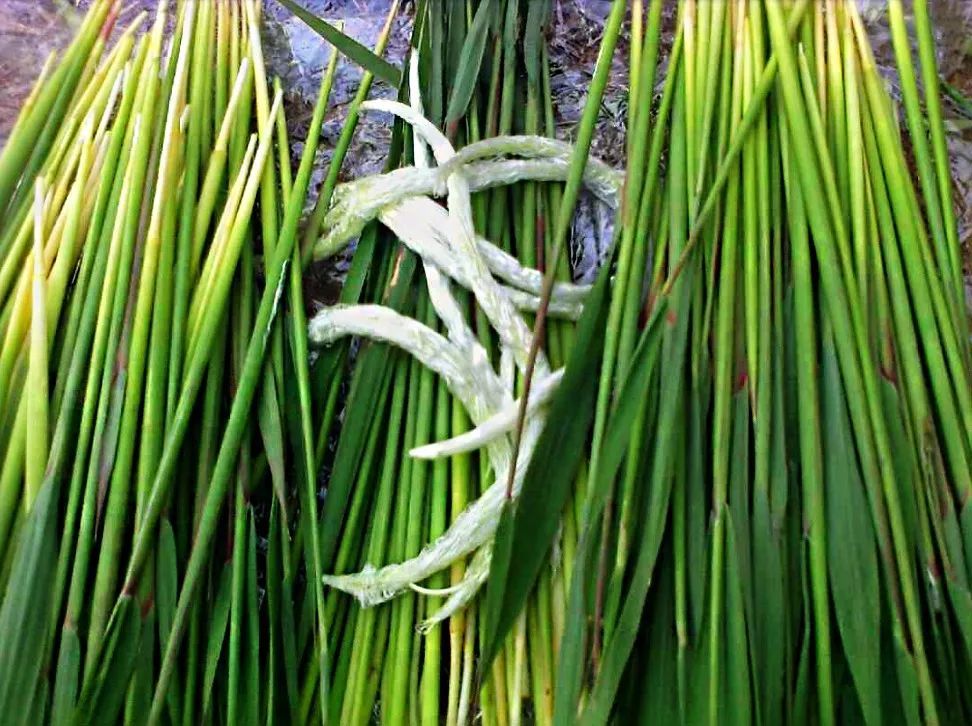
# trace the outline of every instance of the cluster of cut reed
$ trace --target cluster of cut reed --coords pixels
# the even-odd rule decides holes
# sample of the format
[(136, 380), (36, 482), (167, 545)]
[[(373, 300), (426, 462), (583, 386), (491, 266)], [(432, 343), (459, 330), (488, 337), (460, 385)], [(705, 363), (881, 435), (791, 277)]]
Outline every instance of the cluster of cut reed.
[[(289, 0), (280, 0), (364, 70), (314, 208), (296, 242), (337, 57), (328, 66), (297, 171), (293, 173), (279, 85), (266, 81), (258, 0), (182, 0), (167, 43), (165, 3), (145, 36), (130, 27), (106, 50), (119, 3), (95, 1), (71, 47), (46, 67), (0, 158), (0, 712), (27, 722), (294, 722), (484, 724), (968, 722), (972, 706), (972, 355), (931, 24), (925, 0), (886, 2), (903, 109), (888, 96), (855, 4), (849, 0), (679, 0), (673, 45), (662, 63), (665, 0), (613, 0), (574, 145), (557, 142), (547, 34), (551, 4), (542, 0), (417, 1), (407, 71), (380, 59), (399, 5), (394, 1), (374, 54)], [(630, 25), (626, 165), (623, 177), (588, 155), (624, 20)], [(574, 285), (564, 253), (581, 187), (616, 211), (614, 242), (593, 286)], [(360, 111), (399, 116), (384, 175), (336, 184)], [(358, 239), (339, 304), (306, 315), (300, 271), (312, 257), (325, 258)], [(374, 76), (398, 86), (399, 101), (366, 102)]]
[[(962, 271), (927, 3), (914, 2), (912, 40), (900, 0), (887, 2), (907, 133), (902, 132), (855, 4), (841, 0), (680, 1), (675, 38), (654, 109), (663, 2), (631, 3), (628, 160), (612, 258), (589, 293), (577, 328), (544, 328), (545, 311), (558, 299), (548, 274), (521, 390), (520, 434), (490, 419), (476, 426), (523, 448), (526, 472), (455, 445), (469, 425), (455, 403), (464, 396), (453, 369), (381, 319), (407, 313), (461, 347), (464, 333), (441, 296), (440, 271), (476, 294), (466, 312), (493, 367), (513, 367), (480, 290), (457, 269), (449, 273), (415, 237), (439, 237), (432, 223), (407, 226), (382, 204), (445, 191), (459, 236), (454, 173), (475, 189), (488, 175), (472, 164), (481, 135), (551, 132), (535, 111), (550, 99), (546, 55), (530, 32), (545, 21), (511, 0), (453, 16), (433, 1), (419, 40), (426, 116), (467, 148), (436, 156), (438, 177), (418, 170), (397, 176), (397, 195), (368, 204), (383, 182), (342, 192), (318, 252), (329, 255), (350, 224), (377, 217), (420, 256), (430, 297), (408, 295), (417, 266), (409, 254), (386, 262), (388, 285), (375, 287), (370, 299), (393, 309), (324, 310), (312, 324), (311, 337), (328, 341), (350, 332), (394, 343), (443, 377), (378, 345), (365, 349), (355, 373), (323, 520), (336, 549), (323, 561), (328, 584), (358, 596), (365, 610), (341, 600), (329, 637), (337, 659), (331, 712), (358, 723), (377, 707), (383, 720), (464, 721), (472, 697), (486, 723), (703, 722), (964, 722), (972, 712), (967, 683), (972, 665), (972, 503), (972, 377)], [(606, 73), (628, 3), (614, 2), (576, 145), (554, 185), (529, 181), (472, 198), (476, 231), (531, 266), (541, 259), (557, 264), (581, 180)], [(544, 433), (532, 436), (531, 372), (546, 381), (544, 347), (562, 377), (552, 397), (543, 385)], [(436, 612), (481, 575), (487, 596), (449, 615), (447, 636)], [(474, 520), (488, 531), (489, 576), (481, 574), (483, 551), (454, 545)], [(485, 54), (480, 84), (464, 95), (467, 59)], [(491, 483), (509, 469), (508, 500), (494, 505)], [(463, 452), (429, 467), (420, 457), (446, 450)], [(416, 135), (442, 145), (413, 118)], [(460, 435), (440, 446), (416, 446)]]
[[(556, 683), (557, 717), (595, 723), (617, 714), (698, 723), (904, 721), (911, 723), (964, 722), (972, 706), (967, 688), (972, 652), (971, 568), (972, 375), (962, 273), (927, 3), (912, 3), (922, 96), (901, 1), (887, 3), (907, 130), (903, 135), (854, 2), (680, 2), (678, 27), (655, 124), (647, 120), (651, 86), (641, 85), (632, 131), (617, 270), (647, 244), (652, 271), (620, 294), (637, 296), (648, 286), (645, 330), (633, 357), (608, 324), (589, 475), (586, 532), (581, 538)], [(667, 147), (665, 173), (657, 176), (657, 158), (643, 155), (661, 143)], [(648, 22), (645, 49), (657, 40), (657, 27)], [(907, 147), (913, 154), (917, 175), (909, 169)]]
[[(295, 243), (337, 58), (328, 65), (296, 175), (292, 169), (281, 88), (267, 81), (260, 36), (261, 8), (255, 0), (162, 2), (147, 33), (141, 15), (107, 48), (121, 4), (118, 0), (95, 0), (68, 50), (48, 63), (0, 155), (0, 306), (2, 310), (0, 476), (0, 710), (11, 723), (286, 721), (299, 709), (299, 673), (317, 668), (323, 652), (308, 646), (307, 632), (319, 643), (315, 587), (297, 588), (297, 569), (317, 583), (314, 528), (296, 528), (295, 500), (308, 521), (316, 520), (316, 471), (301, 285), (301, 256)], [(253, 501), (271, 503), (259, 536)], [(277, 314), (281, 297), (289, 304), (286, 320)], [(347, 143), (333, 154), (338, 168)]]

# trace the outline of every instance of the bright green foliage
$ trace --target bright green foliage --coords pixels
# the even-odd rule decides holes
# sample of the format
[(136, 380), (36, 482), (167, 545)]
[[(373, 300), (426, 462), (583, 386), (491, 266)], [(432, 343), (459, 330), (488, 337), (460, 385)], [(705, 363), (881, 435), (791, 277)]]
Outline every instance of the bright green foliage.
[[(333, 47), (296, 169), (280, 82), (266, 77), (260, 0), (180, 0), (113, 33), (122, 0), (93, 0), (70, 45), (46, 66), (0, 154), (0, 705), (4, 723), (181, 723), (591, 724), (970, 723), (972, 715), (972, 370), (968, 314), (929, 2), (888, 0), (885, 14), (900, 98), (891, 98), (853, 0), (613, 0), (580, 122), (565, 145), (557, 137), (550, 0), (423, 0), (405, 5), (412, 39), (402, 68), (382, 58), (402, 9), (395, 0), (373, 51), (290, 0), (280, 0)], [(395, 335), (313, 348), (323, 321), (365, 309), (423, 331), (460, 370), (407, 356)], [(583, 188), (617, 205), (612, 239), (593, 287), (572, 286), (567, 249)], [(397, 112), (384, 176), (339, 184), (361, 111)], [(429, 558), (484, 501), (492, 502), (465, 555), (440, 558), (421, 577), (355, 601), (340, 586)], [(623, 177), (596, 160), (591, 146), (618, 67), (627, 69), (626, 162)], [(323, 313), (304, 306), (311, 258), (358, 237), (339, 303)], [(364, 69), (319, 190), (311, 184), (339, 61)], [(501, 393), (485, 425), (462, 379)], [(374, 79), (396, 86), (400, 104), (367, 102)]]

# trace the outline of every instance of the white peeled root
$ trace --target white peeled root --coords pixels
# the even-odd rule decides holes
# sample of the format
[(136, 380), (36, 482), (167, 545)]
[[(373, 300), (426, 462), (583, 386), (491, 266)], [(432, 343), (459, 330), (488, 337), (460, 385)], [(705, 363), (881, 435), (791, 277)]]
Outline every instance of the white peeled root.
[(360, 572), (346, 575), (325, 575), (323, 581), (326, 585), (339, 589), (357, 598), (362, 606), (369, 607), (383, 603), (449, 566), (456, 560), (472, 553), (492, 540), (497, 526), (505, 497), (506, 480), (502, 479), (495, 482), (482, 496), (463, 511), (443, 535), (427, 546), (415, 557), (401, 563), (391, 564), (378, 568), (368, 565)]
[(424, 634), (429, 632), (434, 626), (450, 617), (469, 603), (488, 578), (491, 561), (492, 548), (491, 544), (486, 544), (476, 551), (467, 567), (462, 580), (456, 585), (450, 588), (451, 592), (447, 600), (439, 609), (420, 624), (418, 630)]
[[(416, 447), (410, 450), (409, 454), (414, 458), (431, 460), (470, 452), (479, 449), (500, 437), (513, 431), (519, 414), (520, 400), (518, 399), (473, 428), (449, 439)], [(559, 369), (541, 381), (537, 381), (532, 388), (527, 406), (528, 415), (532, 414), (540, 407), (549, 402), (563, 378), (563, 369)]]
[[(402, 200), (417, 197), (442, 197), (447, 195), (447, 179), (459, 169), (473, 192), (523, 181), (565, 181), (569, 170), (571, 147), (561, 142), (534, 136), (508, 136), (493, 138), (473, 143), (456, 153), (445, 163), (437, 167), (407, 167), (345, 183), (335, 190), (331, 207), (323, 222), (326, 232), (314, 246), (314, 259), (327, 258), (337, 253), (361, 232), (367, 223), (377, 218), (384, 209)], [(584, 182), (588, 190), (611, 209), (618, 209), (623, 175), (592, 158), (585, 169)], [(509, 159), (503, 156), (523, 157)]]
[[(439, 205), (427, 197), (408, 198), (381, 211), (379, 218), (410, 249), (428, 263), (433, 264), (447, 276), (468, 289), (472, 289), (472, 280), (457, 258), (448, 238), (442, 236), (442, 231), (448, 229), (448, 213)], [(477, 247), (492, 273), (509, 284), (501, 286), (518, 310), (536, 312), (539, 306), (542, 275), (537, 271), (524, 268), (512, 257), (485, 240), (477, 238)], [(548, 312), (555, 317), (576, 320), (580, 314), (584, 297), (590, 287), (559, 282), (554, 286)]]
[[(459, 514), (448, 529), (434, 541), (426, 546), (418, 555), (406, 561), (377, 568), (369, 564), (361, 572), (345, 575), (328, 575), (323, 578), (325, 584), (355, 596), (364, 607), (381, 604), (448, 567), (455, 561), (491, 543), (497, 527), (506, 497), (508, 467), (496, 473), (494, 483), (475, 501)], [(543, 423), (535, 419), (526, 425), (522, 445), (524, 454), (532, 452)], [(514, 497), (519, 494), (530, 457), (521, 455), (518, 461), (513, 488)], [(472, 596), (483, 582), (473, 579), (468, 586), (476, 585), (472, 591), (463, 590), (461, 594)]]
[[(337, 253), (371, 221), (378, 219), (422, 260), (431, 303), (448, 334), (444, 336), (423, 324), (380, 305), (335, 306), (322, 311), (309, 322), (309, 339), (318, 346), (352, 334), (399, 346), (437, 374), (466, 409), (475, 428), (450, 439), (415, 448), (409, 454), (418, 458), (440, 458), (485, 447), (494, 480), (491, 486), (455, 518), (450, 527), (411, 559), (377, 568), (370, 564), (358, 573), (324, 576), (324, 583), (356, 597), (364, 607), (374, 606), (407, 591), (447, 598), (442, 607), (419, 626), (423, 633), (470, 602), (488, 576), (493, 540), (507, 492), (513, 450), (511, 436), (517, 422), (519, 402), (513, 399), (514, 372), (525, 372), (532, 332), (521, 312), (536, 310), (544, 277), (474, 233), (470, 192), (523, 180), (563, 180), (566, 176), (572, 149), (564, 143), (536, 137), (502, 137), (472, 144), (457, 153), (438, 129), (422, 116), (420, 98), (411, 107), (392, 101), (369, 101), (363, 108), (393, 113), (413, 126), (416, 166), (340, 185), (325, 220), (325, 233), (313, 250), (318, 259)], [(517, 467), (512, 477), (512, 496), (517, 496), (544, 423), (546, 406), (563, 377), (563, 369), (552, 373), (542, 351), (534, 366), (537, 382), (528, 401)], [(500, 371), (495, 370), (452, 294), (453, 283), (470, 291), (500, 340)], [(585, 181), (593, 193), (616, 208), (622, 176), (593, 159), (586, 168)], [(588, 287), (558, 283), (551, 296), (551, 313), (578, 318)], [(473, 555), (460, 582), (446, 589), (426, 589), (420, 583), (468, 555)], [(446, 196), (447, 209), (432, 199)], [(438, 166), (430, 167), (426, 146)]]

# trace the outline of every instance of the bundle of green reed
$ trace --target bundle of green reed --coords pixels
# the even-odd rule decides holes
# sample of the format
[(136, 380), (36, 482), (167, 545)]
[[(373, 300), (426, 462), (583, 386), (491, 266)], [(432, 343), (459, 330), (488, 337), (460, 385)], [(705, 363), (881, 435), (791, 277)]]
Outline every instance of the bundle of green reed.
[[(267, 81), (260, 38), (260, 7), (255, 1), (180, 2), (173, 13), (161, 2), (150, 31), (138, 37), (142, 15), (106, 50), (121, 2), (94, 1), (74, 41), (28, 99), (0, 159), (3, 337), (0, 389), (4, 404), (0, 553), (4, 597), (0, 611), (0, 709), (23, 722), (133, 722), (280, 719), (297, 712), (297, 671), (324, 657), (317, 649), (298, 664), (294, 647), (295, 602), (315, 599), (286, 589), (306, 548), (283, 525), (296, 495), (310, 514), (316, 505), (313, 473), (293, 492), (282, 473), (310, 431), (305, 324), (298, 304), (285, 320), (276, 318), (278, 298), (302, 301), (300, 275), (285, 276), (289, 265), (301, 266), (296, 237), (337, 58), (328, 66), (296, 176), (292, 171), (281, 90)], [(267, 571), (285, 583), (263, 604), (258, 576), (254, 499), (272, 501)], [(284, 401), (293, 385), (301, 387), (294, 419), (285, 418)], [(220, 520), (220, 510), (231, 486), (235, 496), (229, 520)]]
[[(972, 417), (967, 316), (928, 6), (913, 2), (917, 72), (901, 0), (887, 2), (907, 133), (903, 135), (854, 3), (844, 0), (680, 0), (672, 47), (663, 66), (664, 1), (613, 1), (574, 147), (556, 141), (546, 1), (417, 2), (407, 69), (380, 60), (398, 5), (394, 2), (374, 54), (288, 0), (284, 3), (365, 70), (300, 245), (295, 244), (337, 55), (327, 69), (298, 171), (293, 175), (279, 85), (272, 105), (260, 39), (258, 2), (183, 0), (166, 50), (164, 3), (149, 34), (135, 37), (141, 18), (106, 51), (118, 3), (95, 2), (70, 49), (42, 75), (0, 158), (0, 397), (4, 401), (0, 478), (0, 710), (25, 722), (281, 722), (486, 723), (968, 721), (972, 640), (969, 497)], [(564, 252), (581, 186), (616, 211), (614, 243), (593, 287), (572, 285)], [(625, 16), (630, 17), (626, 168), (623, 179), (588, 153)], [(385, 175), (336, 184), (360, 111), (399, 115)], [(359, 239), (338, 305), (305, 315), (301, 268)], [(399, 102), (366, 102), (374, 74), (399, 86)], [(337, 339), (351, 335), (376, 339), (355, 352)]]
[[(971, 707), (962, 684), (970, 667), (968, 478), (970, 449), (968, 330), (939, 99), (919, 92), (901, 3), (887, 5), (910, 137), (903, 138), (853, 3), (680, 2), (678, 23), (658, 108), (651, 112), (663, 3), (633, 4), (628, 161), (614, 260), (590, 294), (540, 439), (531, 434), (531, 396), (521, 394), (521, 445), (530, 465), (500, 505), (488, 489), (469, 509), (465, 497), (451, 503), (452, 528), (438, 535), (449, 478), (466, 493), (468, 452), (431, 475), (430, 503), (382, 495), (366, 466), (377, 450), (365, 449), (357, 479), (346, 491), (365, 511), (372, 496), (380, 505), (369, 537), (385, 542), (384, 513), (430, 522), (424, 551), (365, 550), (357, 573), (325, 578), (371, 607), (410, 588), (426, 595), (426, 613), (465, 590), (462, 572), (480, 573), (483, 551), (491, 561), (485, 599), (452, 616), (449, 692), (460, 691), (471, 668), (485, 722), (600, 722), (629, 719), (724, 723), (855, 720), (962, 721)], [(383, 662), (410, 646), (414, 680), (416, 649), (438, 659), (435, 627), (420, 641), (398, 642), (387, 656), (366, 646), (400, 608), (417, 624), (408, 591), (366, 617), (366, 635), (344, 641), (366, 701), (388, 719)], [(406, 321), (362, 308), (322, 312), (312, 324), (312, 339), (356, 333), (395, 343), (441, 374), (455, 394), (462, 383), (401, 330)], [(342, 196), (318, 252), (329, 255), (349, 218), (377, 216), (428, 263), (441, 264), (411, 238), (448, 234), (406, 227), (384, 206), (437, 191), (403, 183), (399, 195), (370, 206), (356, 188)], [(452, 434), (427, 393), (422, 406), (396, 387), (385, 404), (414, 414), (420, 440)], [(923, 85), (938, 88), (927, 6), (915, 3), (914, 21)], [(602, 87), (596, 75), (566, 188), (568, 200), (579, 184)], [(494, 243), (530, 237), (533, 225), (508, 227), (515, 214), (478, 228)], [(383, 456), (466, 450), (449, 443), (415, 449), (393, 429)], [(488, 176), (437, 155), (442, 180), (459, 170), (474, 188)], [(607, 22), (603, 49), (609, 59), (626, 4), (618, 2)], [(412, 689), (416, 711), (437, 719), (439, 697)], [(470, 522), (488, 529), (483, 550), (450, 544), (471, 533)], [(471, 108), (464, 122), (470, 132), (494, 117)], [(558, 247), (570, 218), (571, 200), (552, 234)], [(454, 586), (443, 589), (433, 573), (451, 566)], [(479, 476), (488, 483), (502, 473), (480, 461)], [(402, 467), (421, 472), (412, 487), (430, 479), (415, 459)], [(479, 633), (471, 646), (466, 624), (475, 612)], [(362, 525), (334, 518), (346, 538)], [(915, 153), (917, 186), (906, 162), (906, 145)], [(449, 313), (432, 304), (458, 345)], [(531, 192), (512, 206), (535, 212)], [(386, 427), (369, 417), (373, 443)], [(460, 127), (447, 118), (443, 128), (456, 138)], [(416, 315), (428, 325), (436, 320), (420, 306)], [(478, 321), (485, 302), (475, 282)], [(371, 417), (379, 394), (358, 415)], [(327, 569), (355, 569), (342, 559)], [(445, 712), (451, 724), (468, 712)], [(468, 287), (458, 269), (451, 279)]]
[[(556, 719), (598, 722), (623, 714), (698, 722), (960, 722), (969, 717), (968, 695), (961, 686), (970, 667), (968, 478), (970, 449), (968, 327), (927, 4), (914, 2), (914, 23), (925, 96), (919, 94), (901, 2), (887, 3), (909, 134), (903, 138), (854, 2), (683, 2), (652, 143), (667, 133), (667, 172), (658, 185), (646, 182), (631, 206), (655, 211), (654, 228), (635, 226), (634, 241), (652, 245), (646, 327), (631, 364), (607, 391), (600, 465), (589, 482), (588, 531), (582, 536), (558, 674)], [(918, 185), (906, 161), (906, 144), (913, 150)], [(626, 193), (638, 192), (631, 166), (630, 156)], [(625, 520), (628, 503), (640, 514)]]

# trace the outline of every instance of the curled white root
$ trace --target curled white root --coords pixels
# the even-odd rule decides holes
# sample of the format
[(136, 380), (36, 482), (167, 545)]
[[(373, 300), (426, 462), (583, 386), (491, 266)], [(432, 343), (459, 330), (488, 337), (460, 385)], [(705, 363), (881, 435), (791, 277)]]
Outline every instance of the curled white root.
[[(442, 207), (426, 197), (416, 197), (391, 205), (382, 211), (379, 218), (408, 247), (428, 263), (432, 264), (449, 277), (468, 289), (472, 289), (473, 284), (466, 269), (461, 265), (443, 232), (448, 229), (448, 214)], [(535, 313), (539, 306), (542, 277), (538, 271), (525, 269), (511, 256), (479, 237), (476, 244), (491, 272), (514, 287), (501, 286), (517, 309)], [(555, 316), (575, 320), (581, 314), (583, 298), (590, 286), (559, 283), (554, 286), (550, 302), (549, 313)]]
[[(447, 180), (457, 171), (461, 171), (472, 192), (523, 181), (565, 181), (569, 170), (571, 150), (569, 146), (540, 137), (517, 136), (513, 137), (498, 137), (471, 144), (450, 158), (446, 163), (434, 168), (404, 167), (379, 175), (364, 178), (341, 185), (334, 192), (332, 206), (324, 220), (325, 233), (314, 247), (314, 258), (321, 259), (334, 255), (361, 233), (366, 224), (378, 217), (384, 209), (402, 200), (417, 197), (444, 197), (448, 194)], [(591, 193), (610, 208), (618, 208), (623, 175), (592, 159), (585, 170), (584, 182)], [(517, 154), (525, 158), (480, 160), (484, 157)]]
[[(364, 607), (380, 604), (406, 590), (447, 598), (442, 607), (419, 626), (423, 633), (468, 604), (488, 577), (493, 541), (506, 495), (512, 460), (512, 434), (520, 405), (512, 396), (515, 371), (525, 372), (532, 333), (520, 311), (538, 309), (543, 277), (474, 232), (470, 196), (473, 191), (523, 180), (565, 180), (572, 149), (562, 142), (527, 136), (501, 137), (471, 144), (457, 153), (446, 138), (422, 115), (420, 99), (411, 107), (392, 101), (371, 101), (362, 108), (394, 113), (413, 127), (417, 165), (339, 186), (325, 221), (326, 232), (313, 251), (318, 259), (337, 253), (373, 219), (378, 219), (422, 260), (432, 306), (445, 326), (447, 337), (414, 320), (379, 305), (335, 306), (321, 311), (309, 324), (310, 341), (324, 345), (349, 334), (380, 340), (402, 348), (440, 376), (467, 411), (475, 428), (448, 440), (417, 447), (409, 455), (427, 460), (486, 448), (495, 481), (480, 497), (456, 516), (450, 528), (411, 559), (377, 568), (369, 564), (359, 573), (324, 576), (324, 583), (355, 596)], [(562, 370), (551, 373), (542, 351), (535, 362), (536, 384), (529, 399), (517, 467), (512, 477), (512, 496), (518, 495), (544, 422), (545, 408), (564, 375)], [(452, 282), (469, 290), (500, 339), (500, 371), (496, 372), (452, 294)], [(616, 208), (622, 176), (594, 159), (588, 163), (584, 180), (594, 194)], [(560, 283), (554, 287), (549, 311), (572, 318), (579, 317), (587, 287)], [(463, 580), (447, 589), (430, 589), (418, 584), (472, 553)], [(432, 197), (447, 197), (447, 208), (442, 208)], [(438, 167), (429, 167), (426, 144)]]
[(456, 585), (449, 589), (453, 591), (443, 606), (418, 626), (419, 633), (427, 633), (437, 624), (447, 619), (470, 602), (478, 590), (487, 580), (490, 568), (492, 548), (489, 543), (479, 549), (472, 558), (465, 572), (463, 579)]
[[(409, 451), (410, 457), (422, 459), (434, 459), (452, 456), (477, 450), (506, 434), (514, 430), (518, 416), (520, 403), (519, 399), (471, 429), (447, 440), (415, 447)], [(531, 389), (527, 412), (529, 416), (551, 399), (563, 376), (562, 368), (541, 381), (537, 381)]]

